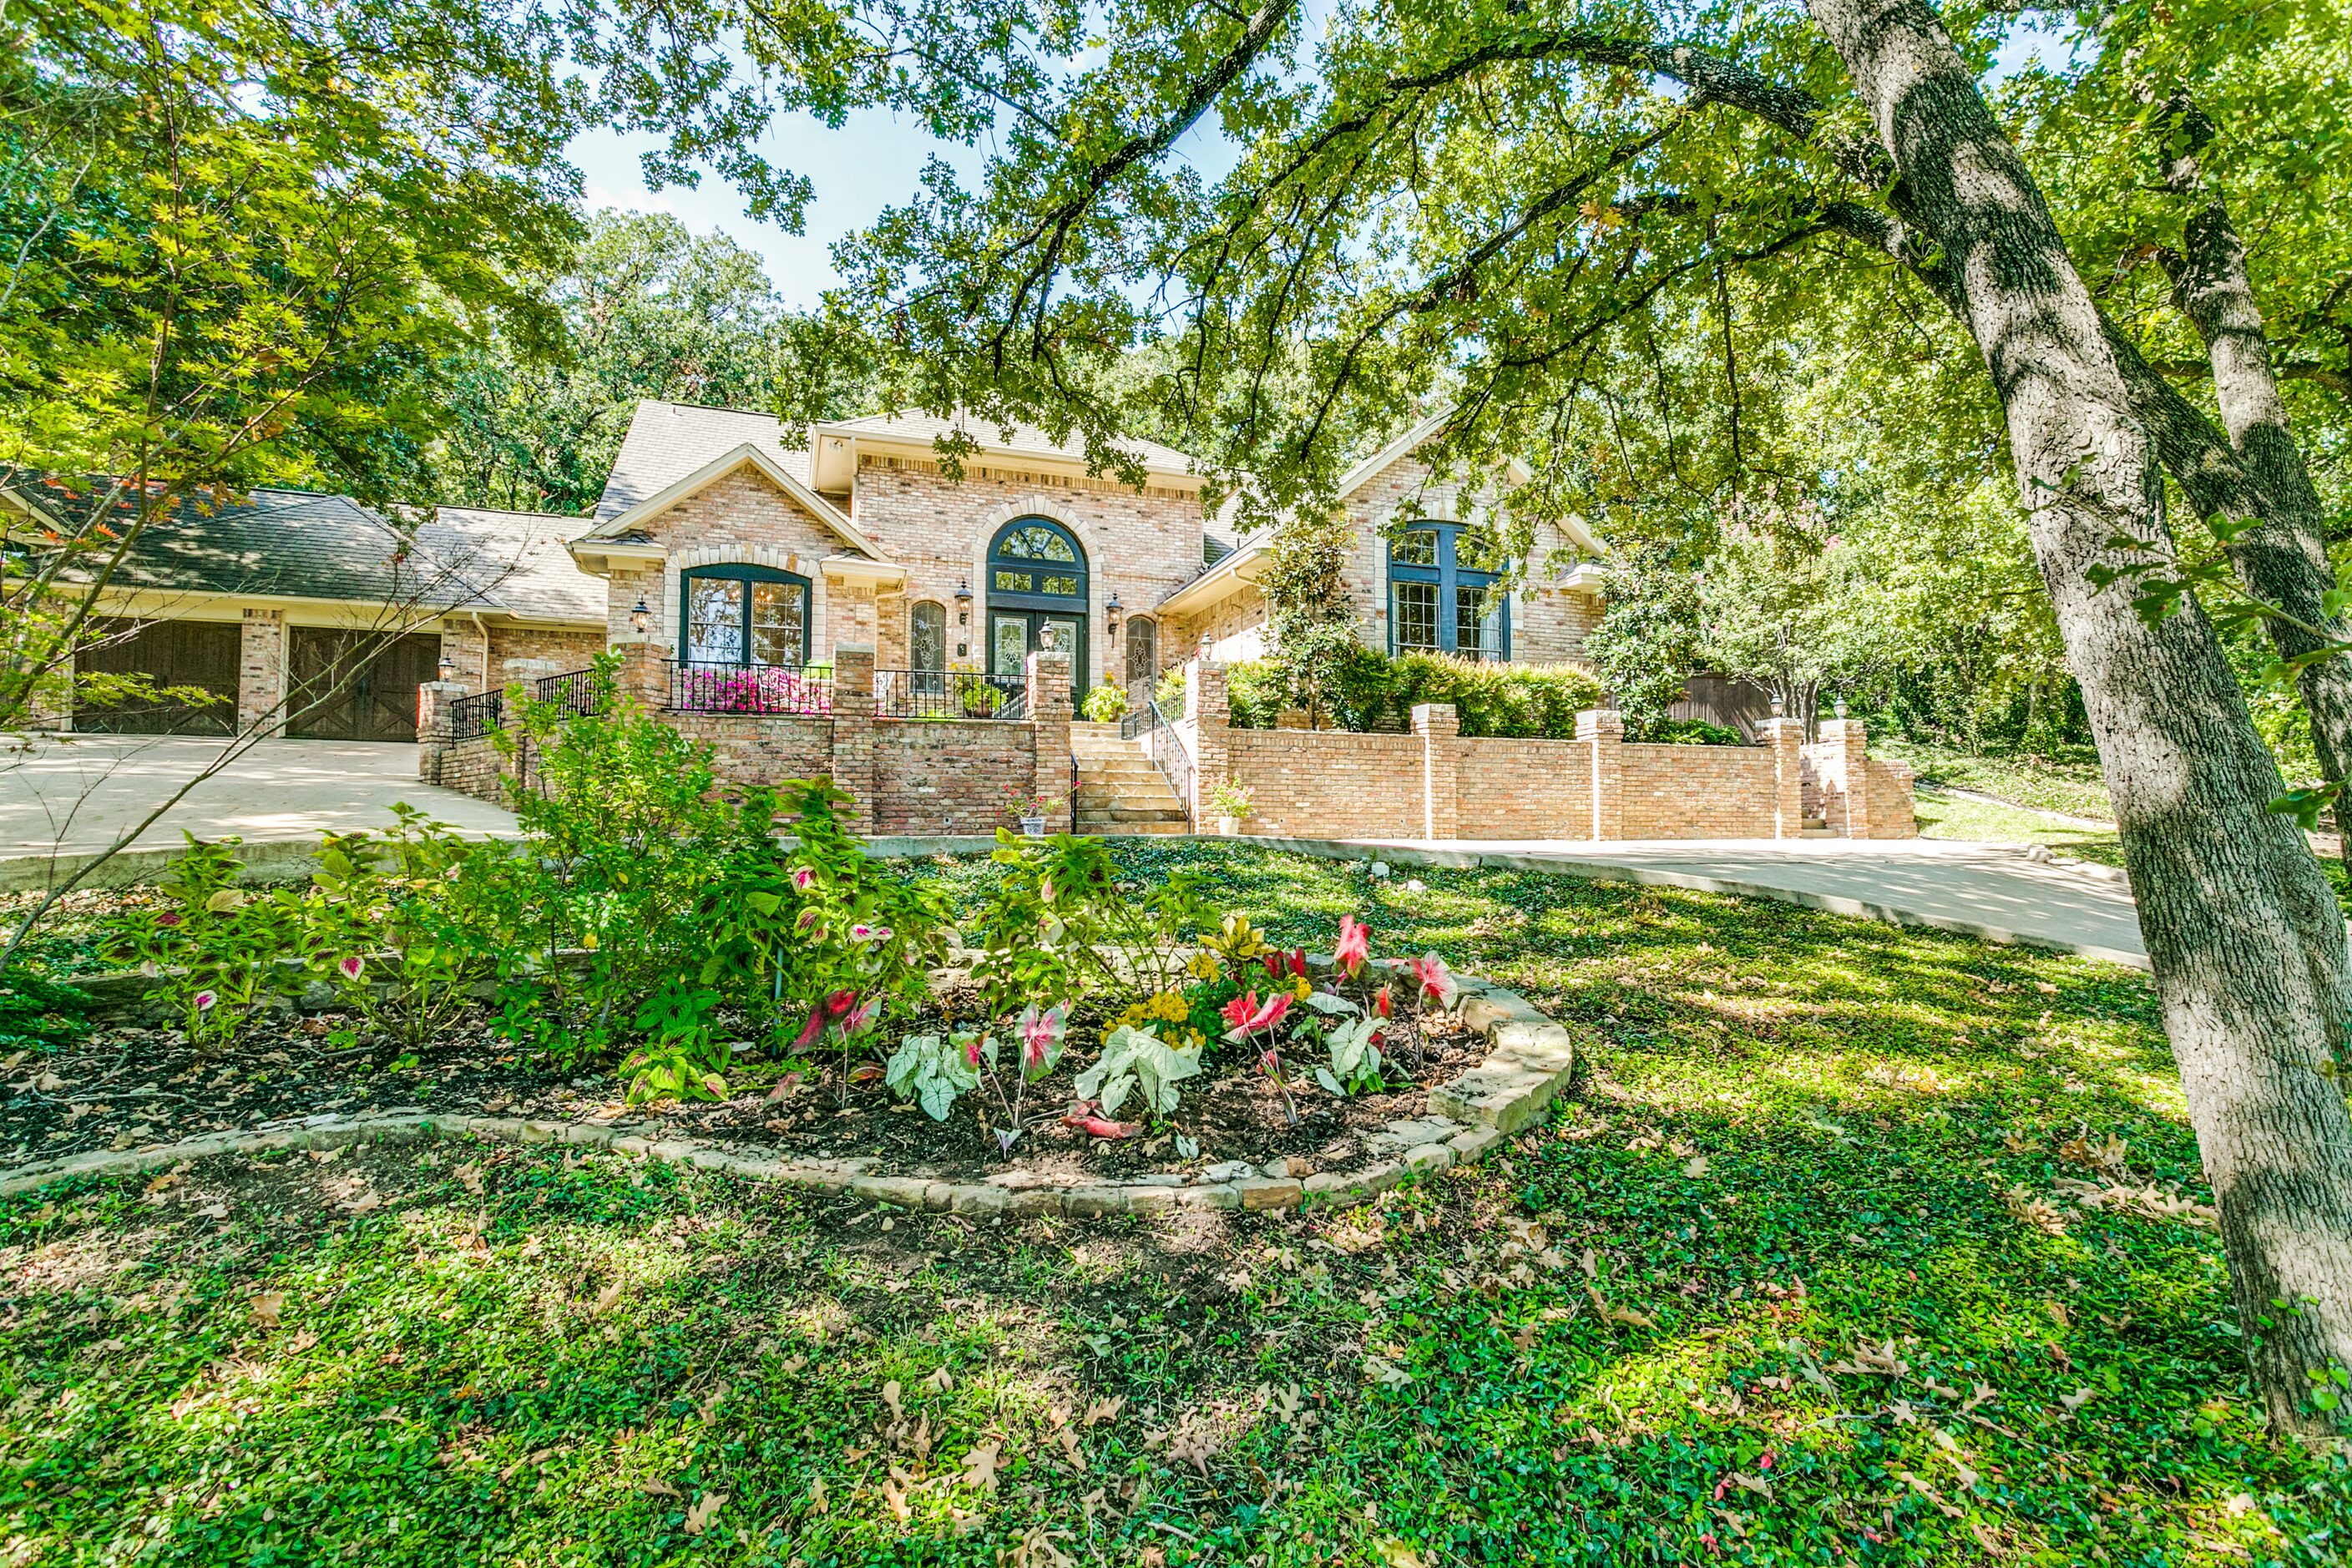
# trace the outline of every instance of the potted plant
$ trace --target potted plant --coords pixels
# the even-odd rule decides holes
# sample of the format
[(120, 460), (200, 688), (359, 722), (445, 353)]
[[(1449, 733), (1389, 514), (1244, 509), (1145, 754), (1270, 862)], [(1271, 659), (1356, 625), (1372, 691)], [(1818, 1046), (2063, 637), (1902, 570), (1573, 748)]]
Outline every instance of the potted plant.
[(1242, 822), (1251, 814), (1255, 794), (1253, 787), (1229, 779), (1211, 791), (1209, 796), (1210, 814), (1217, 820), (1219, 833), (1223, 836), (1235, 836), (1240, 832)]
[(1096, 687), (1087, 692), (1081, 708), (1086, 719), (1097, 723), (1116, 722), (1125, 718), (1130, 708), (1129, 697), (1123, 688), (1109, 683)]
[(1003, 689), (986, 679), (982, 672), (966, 667), (956, 671), (954, 677), (954, 689), (964, 712), (970, 717), (985, 718), (993, 716), (1003, 705), (1006, 696)]
[(1014, 789), (1009, 791), (1008, 813), (1017, 820), (1024, 837), (1045, 837), (1048, 817), (1062, 802), (1063, 797), (1048, 793), (1029, 792)]

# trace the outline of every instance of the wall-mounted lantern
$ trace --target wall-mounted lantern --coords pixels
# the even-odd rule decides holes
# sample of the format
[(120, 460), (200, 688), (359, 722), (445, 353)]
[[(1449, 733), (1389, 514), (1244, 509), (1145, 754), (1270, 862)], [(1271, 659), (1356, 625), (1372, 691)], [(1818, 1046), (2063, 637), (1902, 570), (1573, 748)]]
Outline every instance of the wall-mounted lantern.
[(1115, 637), (1119, 629), (1122, 608), (1118, 594), (1114, 590), (1105, 606), (1107, 630)]
[(454, 660), (445, 654), (438, 661), (438, 679), (444, 683), (452, 683), (457, 679), (457, 668)]
[(969, 626), (972, 597), (968, 580), (960, 580), (959, 586), (954, 595), (957, 605), (957, 622), (960, 626)]
[(641, 595), (630, 612), (630, 624), (635, 634), (642, 638), (650, 632), (653, 616), (651, 608)]

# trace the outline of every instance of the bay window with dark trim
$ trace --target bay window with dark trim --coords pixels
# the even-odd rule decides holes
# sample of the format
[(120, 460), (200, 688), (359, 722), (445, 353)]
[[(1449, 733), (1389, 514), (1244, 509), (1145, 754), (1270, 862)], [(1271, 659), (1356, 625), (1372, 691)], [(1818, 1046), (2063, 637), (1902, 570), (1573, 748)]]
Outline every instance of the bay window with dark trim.
[(1509, 603), (1502, 584), (1504, 561), (1490, 537), (1479, 530), (1454, 522), (1416, 521), (1391, 533), (1388, 554), (1390, 650), (1393, 655), (1418, 652), (1456, 654), (1466, 658), (1498, 661), (1510, 658)]
[(739, 563), (694, 568), (681, 574), (680, 626), (683, 629), (680, 658), (695, 663), (795, 666), (807, 664), (810, 651), (811, 585), (808, 578), (777, 569)]

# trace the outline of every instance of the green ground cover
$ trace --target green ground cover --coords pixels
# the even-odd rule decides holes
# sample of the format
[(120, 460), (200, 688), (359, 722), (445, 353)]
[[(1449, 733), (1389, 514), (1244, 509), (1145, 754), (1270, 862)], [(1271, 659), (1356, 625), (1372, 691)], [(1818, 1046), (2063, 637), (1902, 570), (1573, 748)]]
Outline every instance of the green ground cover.
[(1915, 793), (1915, 813), (1922, 837), (2017, 845), (2042, 844), (2056, 853), (2118, 868), (2123, 862), (2119, 836), (2115, 830), (2082, 827), (2043, 813), (1998, 802), (1977, 800), (1922, 788)]
[[(207, 1166), (0, 1203), (0, 1554), (11, 1563), (1002, 1564), (1756, 1563), (2321, 1563), (2341, 1561), (2352, 1486), (2345, 1463), (2267, 1445), (2242, 1375), (2194, 1151), (2146, 982), (2121, 969), (1726, 898), (1497, 872), (1429, 872), (1373, 886), (1360, 868), (1207, 845), (1125, 850), (1139, 872), (1209, 867), (1223, 899), (1291, 941), (1323, 941), (1341, 911), (1370, 912), (1387, 951), (1436, 949), (1589, 1028), (1592, 1055), (1560, 1117), (1479, 1165), (1345, 1213), (992, 1226), (808, 1198), (705, 1173), (536, 1148), (448, 1143)], [(972, 895), (993, 869), (963, 862), (912, 868)]]
[(2112, 821), (2112, 809), (2095, 752), (2086, 746), (2061, 755), (1977, 755), (1954, 747), (1901, 738), (1874, 739), (1869, 748), (1874, 755), (1910, 764), (1923, 787), (1961, 789), (1991, 795), (2021, 806), (2105, 821)]

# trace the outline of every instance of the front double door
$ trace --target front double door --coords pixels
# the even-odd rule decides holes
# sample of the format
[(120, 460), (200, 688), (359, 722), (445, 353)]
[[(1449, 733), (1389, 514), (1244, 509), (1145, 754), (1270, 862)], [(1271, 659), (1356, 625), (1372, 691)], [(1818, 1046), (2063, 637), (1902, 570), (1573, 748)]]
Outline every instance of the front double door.
[(1074, 615), (1046, 611), (992, 607), (990, 612), (991, 674), (998, 676), (1020, 677), (1024, 673), (1026, 655), (1033, 651), (1063, 651), (1070, 655), (1073, 703), (1084, 698), (1086, 668), (1086, 628), (1084, 620)]

